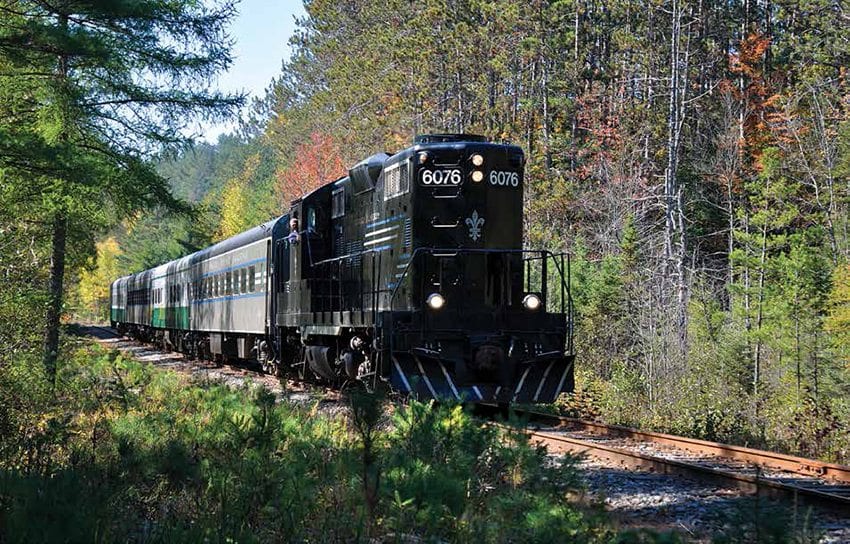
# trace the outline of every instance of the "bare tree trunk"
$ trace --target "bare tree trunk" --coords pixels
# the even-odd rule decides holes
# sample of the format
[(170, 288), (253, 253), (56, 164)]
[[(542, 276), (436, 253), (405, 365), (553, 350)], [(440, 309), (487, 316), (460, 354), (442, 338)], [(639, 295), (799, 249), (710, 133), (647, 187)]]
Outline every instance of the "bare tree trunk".
[(497, 126), (496, 109), (496, 75), (494, 69), (488, 69), (488, 106), (487, 125), (488, 132), (492, 134)]
[[(677, 284), (678, 306), (678, 326), (680, 350), (684, 362), (687, 358), (688, 348), (688, 302), (689, 296), (687, 270), (686, 266), (688, 251), (687, 246), (684, 197), (684, 187), (677, 181), (677, 217), (679, 237), (678, 239), (676, 261), (678, 285)], [(690, 54), (690, 24), (685, 39), (686, 44), (684, 54), (682, 70), (680, 75), (681, 87), (679, 94), (679, 112), (677, 116), (678, 122), (676, 126), (676, 148), (677, 154), (681, 137), (681, 132), (685, 117), (685, 108), (687, 101), (688, 77)], [(680, 9), (679, 29), (681, 32), (681, 7)]]
[[(731, 286), (734, 282), (733, 252), (734, 252), (735, 217), (734, 208), (734, 196), (733, 185), (734, 179), (731, 175), (727, 177), (727, 209), (728, 223), (727, 268), (727, 288)], [(730, 311), (734, 311), (734, 303), (732, 290), (728, 288), (729, 292), (729, 305)]]
[(62, 212), (57, 212), (54, 218), (52, 230), (52, 241), (49, 288), (49, 302), (47, 311), (43, 361), (46, 371), (51, 383), (54, 381), (59, 348), (59, 332), (63, 295), (67, 225), (67, 221)]
[(819, 403), (819, 365), (818, 348), (819, 344), (818, 329), (814, 328), (814, 348), (812, 351), (813, 373), (813, 394), (816, 405)]
[[(579, 26), (581, 11), (580, 2), (576, 0), (573, 26), (574, 24), (573, 61), (574, 76), (573, 81), (576, 95), (579, 94), (580, 81), (579, 58)], [(574, 103), (572, 112), (571, 127), (570, 152), (570, 172), (575, 173), (577, 166), (577, 157), (578, 149), (577, 138), (579, 107)]]
[(795, 289), (795, 300), (793, 316), (794, 316), (795, 328), (794, 336), (795, 348), (796, 378), (796, 403), (799, 408), (800, 403), (801, 383), (801, 356), (800, 333), (799, 289)]
[(575, 6), (574, 25), (574, 41), (573, 60), (576, 66), (577, 66), (579, 54), (579, 29), (580, 13), (579, 2), (576, 2)]
[[(738, 80), (739, 92), (741, 97), (742, 103), (739, 115), (739, 139), (743, 142), (745, 137), (744, 130), (746, 117), (748, 109), (746, 91), (746, 82), (744, 72), (741, 70)], [(741, 31), (740, 42), (742, 45), (746, 38), (749, 24), (750, 6), (750, 0), (744, 0), (744, 17), (741, 24)]]
[(664, 199), (665, 203), (665, 237), (664, 241), (666, 268), (666, 276), (674, 280), (673, 286), (677, 293), (676, 308), (676, 329), (679, 345), (680, 356), (684, 359), (687, 353), (687, 285), (685, 262), (687, 250), (686, 246), (683, 198), (683, 190), (678, 179), (678, 157), (681, 138), (685, 89), (683, 83), (681, 63), (687, 71), (688, 53), (687, 48), (684, 59), (680, 59), (682, 9), (679, 0), (672, 0), (672, 27), (670, 47), (670, 95), (668, 111), (667, 165), (665, 171)]
[(762, 343), (760, 334), (763, 321), (764, 289), (765, 280), (767, 225), (762, 225), (762, 233), (761, 248), (759, 260), (759, 278), (758, 307), (756, 321), (756, 331), (758, 335), (756, 342), (756, 347), (754, 363), (753, 390), (756, 397), (758, 396), (761, 370), (761, 363)]
[[(463, 85), (461, 70), (457, 69), (455, 73), (457, 112), (456, 123), (455, 123), (457, 133), (463, 133), (465, 128), (465, 123), (464, 114), (465, 110), (464, 106)], [(456, 45), (455, 50), (455, 59), (454, 59), (456, 67), (460, 65), (460, 60), (461, 54), (459, 49)]]
[(747, 242), (744, 245), (745, 252), (743, 261), (744, 263), (743, 277), (744, 285), (744, 316), (745, 322), (747, 359), (752, 355), (751, 341), (752, 326), (751, 313), (751, 296), (750, 265), (749, 261), (750, 253), (749, 235), (750, 231), (749, 224), (749, 211), (745, 205), (744, 224), (744, 230)]
[(549, 108), (548, 85), (548, 71), (546, 59), (544, 57), (542, 60), (542, 90), (541, 88), (543, 106), (542, 119), (544, 158), (545, 167), (548, 170), (552, 168), (552, 164), (550, 148), (550, 141)]
[[(527, 119), (526, 134), (528, 154), (532, 154), (534, 150), (534, 132), (535, 120), (534, 111), (532, 107), (529, 111)], [(527, 96), (529, 100), (533, 100), (534, 87), (536, 83), (539, 63), (537, 59), (532, 62), (531, 79), (528, 88), (528, 92)]]

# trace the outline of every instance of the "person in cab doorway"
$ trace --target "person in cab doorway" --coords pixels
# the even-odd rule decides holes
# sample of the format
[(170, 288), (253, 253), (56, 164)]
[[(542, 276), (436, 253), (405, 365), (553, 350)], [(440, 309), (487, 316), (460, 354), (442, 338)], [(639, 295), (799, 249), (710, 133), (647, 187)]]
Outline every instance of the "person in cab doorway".
[(292, 244), (298, 243), (300, 241), (299, 226), (298, 216), (294, 216), (289, 220), (290, 232), (286, 239)]

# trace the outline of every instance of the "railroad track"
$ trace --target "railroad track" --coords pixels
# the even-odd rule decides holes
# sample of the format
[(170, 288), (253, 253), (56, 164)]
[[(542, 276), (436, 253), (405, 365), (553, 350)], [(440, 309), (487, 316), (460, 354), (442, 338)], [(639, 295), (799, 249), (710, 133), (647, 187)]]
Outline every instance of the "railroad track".
[(141, 362), (148, 363), (161, 368), (195, 376), (214, 378), (236, 386), (248, 379), (265, 387), (277, 396), (279, 400), (286, 400), (298, 402), (320, 399), (325, 403), (344, 403), (339, 391), (328, 387), (296, 380), (286, 377), (281, 378), (264, 373), (254, 365), (237, 365), (224, 362), (215, 362), (204, 360), (192, 359), (178, 352), (164, 351), (156, 346), (131, 339), (106, 326), (98, 325), (84, 325), (78, 327), (77, 333), (83, 335), (92, 337), (103, 346), (121, 351)]
[[(695, 478), (756, 495), (813, 504), (850, 515), (850, 466), (841, 465), (771, 452), (612, 425), (521, 410), (517, 410), (517, 415), (528, 422), (527, 431), (531, 440), (544, 445), (553, 453), (570, 453), (587, 455), (630, 470), (640, 470)], [(484, 407), (478, 412), (491, 416), (498, 410), (494, 407)]]

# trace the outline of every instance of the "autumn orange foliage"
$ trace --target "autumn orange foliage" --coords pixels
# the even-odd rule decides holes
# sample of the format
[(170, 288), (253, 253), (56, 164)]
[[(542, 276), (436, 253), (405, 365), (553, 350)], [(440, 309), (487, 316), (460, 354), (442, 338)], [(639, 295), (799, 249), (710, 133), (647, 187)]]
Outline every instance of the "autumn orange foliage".
[(765, 63), (771, 42), (770, 37), (760, 32), (752, 32), (741, 41), (739, 52), (730, 57), (730, 71), (742, 78), (745, 83), (743, 91), (736, 89), (735, 95), (745, 103), (745, 114), (743, 131), (744, 139), (743, 149), (752, 160), (751, 164), (756, 171), (760, 170), (760, 162), (762, 151), (772, 143), (772, 135), (767, 122), (774, 110), (777, 97), (771, 94), (772, 84), (765, 70)]
[(347, 172), (338, 143), (331, 135), (316, 131), (310, 135), (310, 140), (297, 146), (294, 157), (290, 165), (277, 173), (276, 193), (284, 208), (288, 208), (292, 200), (344, 175)]

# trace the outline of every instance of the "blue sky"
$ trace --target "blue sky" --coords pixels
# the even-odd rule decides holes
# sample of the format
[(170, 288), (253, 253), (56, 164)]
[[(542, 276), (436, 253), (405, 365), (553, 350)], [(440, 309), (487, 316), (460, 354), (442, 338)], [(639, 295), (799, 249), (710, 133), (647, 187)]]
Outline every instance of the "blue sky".
[[(279, 75), (282, 61), (289, 56), (288, 40), (295, 30), (295, 17), (303, 17), (305, 13), (301, 0), (241, 0), (238, 6), (239, 15), (233, 23), (230, 33), (235, 42), (233, 51), (234, 61), (229, 71), (218, 78), (218, 87), (224, 91), (236, 92), (243, 91), (249, 93), (249, 98), (262, 96), (271, 79)], [(233, 125), (215, 125), (200, 128), (203, 140), (214, 142), (220, 134), (229, 130)]]

